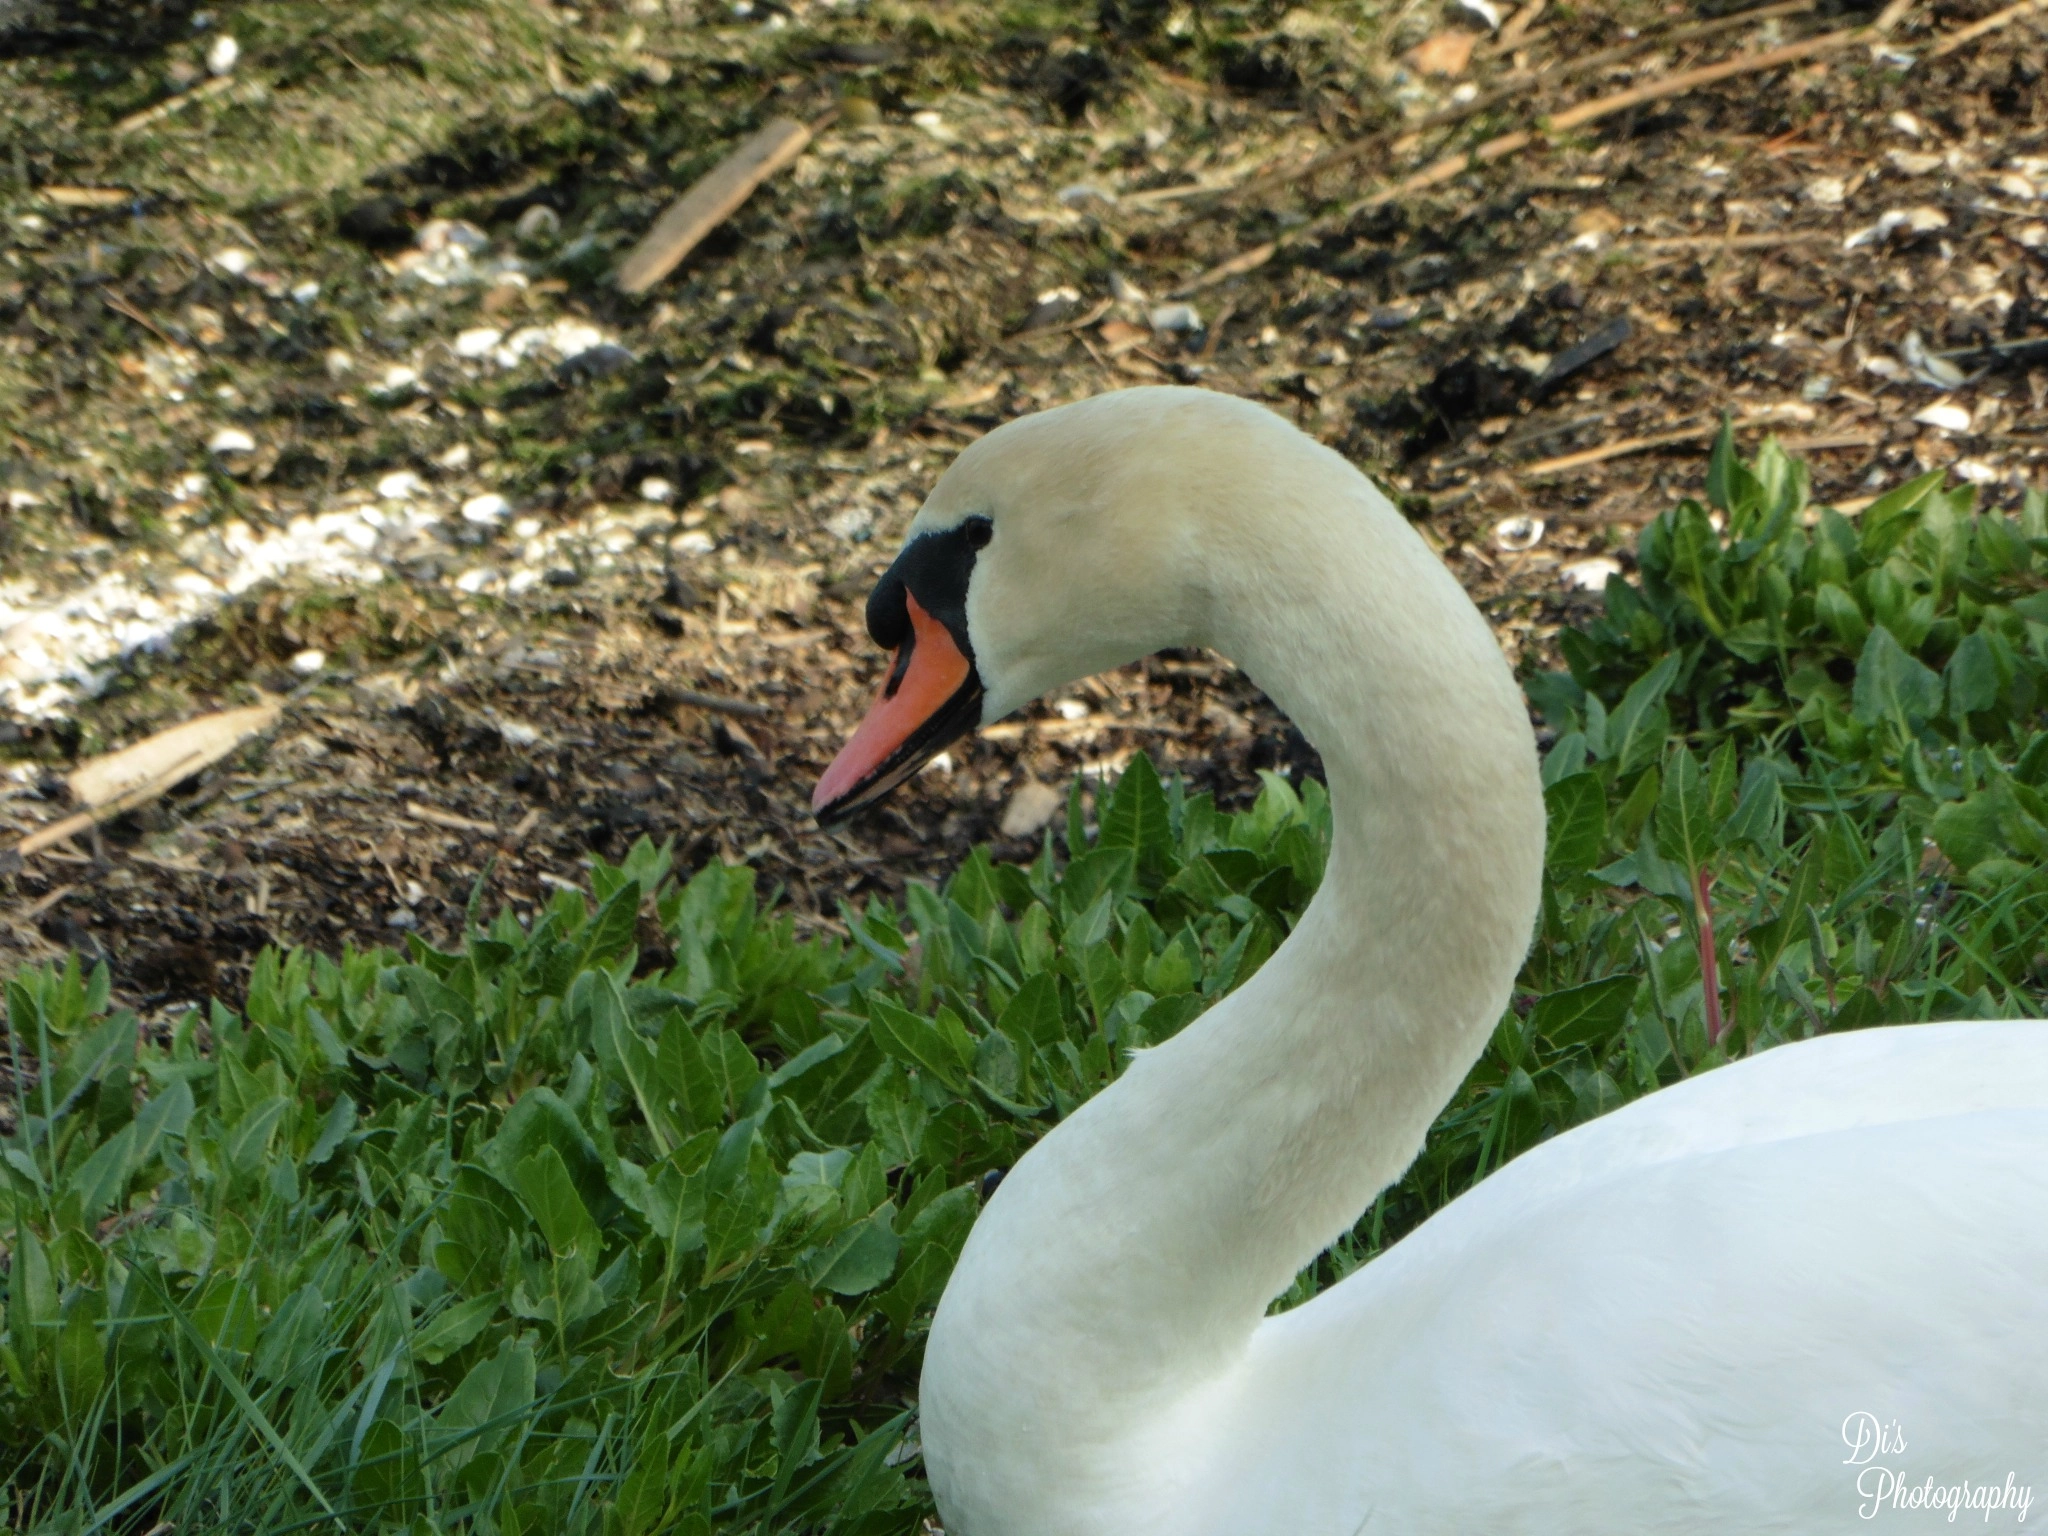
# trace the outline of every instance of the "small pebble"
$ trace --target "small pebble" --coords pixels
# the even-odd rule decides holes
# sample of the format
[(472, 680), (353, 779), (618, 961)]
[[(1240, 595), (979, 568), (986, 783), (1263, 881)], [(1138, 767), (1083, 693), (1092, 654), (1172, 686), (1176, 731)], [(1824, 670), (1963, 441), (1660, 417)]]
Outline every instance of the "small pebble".
[(677, 555), (685, 557), (697, 557), (711, 553), (715, 547), (715, 541), (708, 535), (700, 530), (691, 530), (680, 534), (669, 546)]
[(321, 285), (316, 281), (307, 280), (294, 285), (289, 291), (290, 297), (301, 306), (309, 305), (319, 298), (322, 291)]
[(497, 493), (483, 493), (465, 500), (460, 509), (463, 520), (476, 525), (491, 525), (504, 521), (510, 513), (511, 506), (507, 498)]
[(1173, 303), (1153, 308), (1148, 315), (1148, 320), (1154, 331), (1167, 332), (1192, 332), (1202, 329), (1202, 321), (1199, 312), (1191, 305), (1184, 303)]
[(478, 327), (461, 331), (455, 338), (454, 349), (458, 357), (471, 360), (488, 356), (500, 345), (504, 334), (500, 329), (493, 327)]
[(1075, 183), (1061, 188), (1056, 195), (1057, 200), (1062, 206), (1072, 209), (1079, 209), (1096, 202), (1113, 206), (1117, 200), (1113, 192), (1092, 183)]
[(1034, 780), (1027, 780), (1014, 791), (1004, 809), (999, 825), (1002, 835), (1011, 838), (1026, 838), (1034, 836), (1047, 825), (1065, 804), (1065, 796), (1053, 787)]
[(824, 529), (836, 538), (850, 542), (862, 541), (870, 536), (874, 522), (874, 510), (864, 505), (856, 504), (845, 508), (824, 520)]
[(385, 501), (398, 501), (409, 500), (420, 494), (426, 488), (419, 474), (409, 470), (401, 470), (388, 473), (379, 479), (376, 487), (378, 496)]
[(239, 247), (227, 247), (215, 253), (210, 259), (213, 266), (229, 275), (240, 277), (248, 271), (254, 259), (251, 253)]
[(326, 664), (327, 659), (323, 651), (308, 648), (300, 651), (291, 658), (290, 665), (295, 672), (305, 676), (310, 676), (319, 672)]
[(637, 489), (641, 500), (651, 503), (666, 505), (673, 502), (675, 494), (674, 486), (667, 479), (659, 477), (646, 477)]
[(1529, 516), (1512, 516), (1500, 520), (1494, 527), (1494, 542), (1499, 549), (1511, 552), (1523, 552), (1534, 548), (1542, 541), (1546, 526), (1543, 519)]
[(230, 34), (223, 33), (216, 38), (207, 50), (206, 61), (209, 72), (215, 76), (224, 76), (233, 70), (240, 56), (240, 48), (236, 39)]
[(215, 455), (224, 456), (246, 454), (254, 451), (256, 444), (252, 435), (242, 429), (230, 427), (219, 429), (208, 442), (209, 451)]

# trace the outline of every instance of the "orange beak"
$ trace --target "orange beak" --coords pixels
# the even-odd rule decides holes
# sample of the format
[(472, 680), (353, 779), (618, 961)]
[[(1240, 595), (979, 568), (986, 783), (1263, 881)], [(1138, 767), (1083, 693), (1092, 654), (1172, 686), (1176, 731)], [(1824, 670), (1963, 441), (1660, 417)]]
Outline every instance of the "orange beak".
[(813, 798), (814, 813), (821, 825), (831, 825), (888, 793), (979, 721), (982, 687), (973, 665), (948, 630), (906, 591), (905, 598), (912, 631), (897, 650), (881, 695), (818, 782)]

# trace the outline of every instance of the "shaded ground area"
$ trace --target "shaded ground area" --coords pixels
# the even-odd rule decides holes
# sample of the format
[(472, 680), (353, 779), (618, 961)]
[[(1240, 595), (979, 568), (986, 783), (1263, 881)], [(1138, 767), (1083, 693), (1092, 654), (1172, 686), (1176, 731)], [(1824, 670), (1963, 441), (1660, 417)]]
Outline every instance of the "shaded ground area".
[[(1469, 10), (1355, 5), (615, 4), (263, 5), (80, 5), (0, 5), (0, 755), (0, 825), (19, 833), (61, 816), (64, 767), (201, 709), (291, 691), (286, 728), (156, 805), (0, 877), (0, 969), (68, 947), (111, 956), (122, 989), (152, 1004), (229, 991), (260, 945), (447, 937), (470, 902), (527, 906), (641, 835), (676, 838), (685, 860), (745, 859), (803, 915), (949, 868), (977, 839), (1021, 855), (1076, 769), (1115, 767), (1135, 749), (1232, 794), (1261, 766), (1301, 771), (1311, 756), (1240, 676), (1205, 656), (1155, 658), (966, 743), (886, 810), (829, 837), (808, 821), (808, 787), (880, 678), (859, 605), (926, 489), (960, 447), (1008, 417), (1138, 381), (1192, 382), (1265, 400), (1381, 477), (1525, 659), (1630, 556), (1640, 523), (1696, 487), (1707, 433), (1722, 412), (1803, 450), (1821, 498), (1848, 507), (1922, 466), (1945, 465), (2005, 505), (2048, 458), (2048, 18), (2037, 8), (1974, 36), (1994, 4), (1913, 4), (1851, 44), (1618, 111), (1389, 200), (1375, 188), (1579, 103), (1873, 21), (1814, 3), (1730, 18), (1682, 8), (1526, 6), (1494, 37)], [(619, 296), (607, 275), (669, 197), (774, 114), (832, 126), (644, 302)]]

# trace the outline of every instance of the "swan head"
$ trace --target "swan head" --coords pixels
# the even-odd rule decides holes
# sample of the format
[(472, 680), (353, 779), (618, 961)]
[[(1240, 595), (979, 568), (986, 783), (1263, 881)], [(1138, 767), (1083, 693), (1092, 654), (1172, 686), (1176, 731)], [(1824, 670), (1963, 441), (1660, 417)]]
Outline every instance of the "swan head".
[(970, 446), (944, 473), (913, 521), (900, 554), (868, 598), (865, 622), (872, 639), (895, 654), (880, 697), (817, 785), (813, 811), (828, 825), (883, 797), (955, 739), (1059, 686), (1172, 646), (1201, 642), (1207, 566), (1221, 552), (1199, 535), (1203, 511), (1248, 490), (1246, 466), (1271, 457), (1247, 451), (1247, 438), (1292, 439), (1264, 444), (1271, 450), (1315, 446), (1259, 405), (1195, 388), (1144, 388), (1107, 394), (1010, 422)]

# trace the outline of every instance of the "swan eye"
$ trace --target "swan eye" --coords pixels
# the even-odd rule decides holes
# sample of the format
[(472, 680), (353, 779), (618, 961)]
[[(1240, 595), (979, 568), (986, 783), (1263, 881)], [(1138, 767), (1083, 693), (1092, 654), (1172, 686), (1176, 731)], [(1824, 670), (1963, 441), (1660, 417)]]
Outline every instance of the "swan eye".
[(991, 520), (983, 515), (967, 519), (961, 527), (966, 546), (971, 550), (978, 551), (988, 546), (993, 536), (993, 528)]

